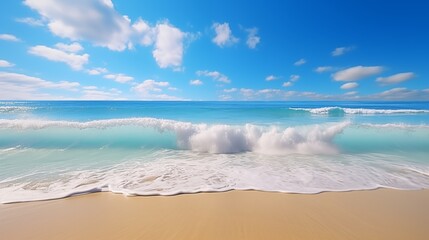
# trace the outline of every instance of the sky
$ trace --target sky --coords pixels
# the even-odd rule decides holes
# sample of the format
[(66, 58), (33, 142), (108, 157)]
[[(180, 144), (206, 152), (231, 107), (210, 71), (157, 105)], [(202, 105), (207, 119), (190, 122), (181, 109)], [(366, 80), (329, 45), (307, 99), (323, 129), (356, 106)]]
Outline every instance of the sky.
[(265, 101), (338, 100), (393, 100), (400, 101), (429, 100), (429, 2), (422, 0), (395, 1), (351, 0), (312, 0), (260, 0), (244, 1), (208, 0), (204, 1), (190, 0), (73, 0), (2, 0), (0, 11), (0, 100), (134, 100)]

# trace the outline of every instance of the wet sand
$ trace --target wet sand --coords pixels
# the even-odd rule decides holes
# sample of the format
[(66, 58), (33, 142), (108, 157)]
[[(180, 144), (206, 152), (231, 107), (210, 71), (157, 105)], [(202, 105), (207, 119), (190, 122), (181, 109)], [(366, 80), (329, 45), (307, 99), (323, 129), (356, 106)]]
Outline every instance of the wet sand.
[(311, 195), (261, 192), (257, 191), (233, 191), (221, 193), (210, 193), (188, 194), (175, 196), (127, 197), (119, 194), (105, 193), (98, 193), (57, 200), (0, 205), (0, 231), (1, 239), (172, 239), (328, 239), (429, 239), (429, 190), (407, 191), (380, 189), (371, 191), (361, 191), (334, 193), (334, 192)]

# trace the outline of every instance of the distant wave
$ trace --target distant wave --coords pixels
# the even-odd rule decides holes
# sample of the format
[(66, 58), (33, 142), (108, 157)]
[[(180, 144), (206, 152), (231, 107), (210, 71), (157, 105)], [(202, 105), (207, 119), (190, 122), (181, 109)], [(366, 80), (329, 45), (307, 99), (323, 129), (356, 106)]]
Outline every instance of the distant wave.
[(366, 115), (381, 114), (416, 114), (429, 113), (429, 110), (407, 109), (376, 109), (356, 108), (352, 108), (332, 107), (323, 107), (319, 108), (289, 108), (290, 110), (310, 112), (310, 113), (320, 115), (325, 115), (341, 113), (346, 114), (362, 114)]
[(37, 108), (32, 107), (18, 106), (0, 106), (0, 113), (14, 113), (25, 112), (36, 109)]
[(248, 124), (238, 126), (217, 124), (213, 125), (203, 124), (196, 124), (171, 120), (151, 118), (128, 118), (126, 119), (118, 119), (100, 120), (85, 122), (38, 120), (18, 119), (13, 120), (5, 119), (0, 119), (0, 128), (6, 129), (33, 130), (50, 128), (83, 129), (93, 128), (100, 129), (122, 126), (137, 126), (145, 128), (154, 129), (160, 132), (171, 132), (175, 134), (178, 148), (183, 149), (187, 149), (200, 152), (217, 153), (225, 153), (256, 152), (270, 154), (296, 153), (313, 154), (330, 154), (338, 152), (332, 141), (335, 136), (343, 131), (350, 123), (346, 122), (329, 124), (282, 128), (274, 127), (264, 127)]

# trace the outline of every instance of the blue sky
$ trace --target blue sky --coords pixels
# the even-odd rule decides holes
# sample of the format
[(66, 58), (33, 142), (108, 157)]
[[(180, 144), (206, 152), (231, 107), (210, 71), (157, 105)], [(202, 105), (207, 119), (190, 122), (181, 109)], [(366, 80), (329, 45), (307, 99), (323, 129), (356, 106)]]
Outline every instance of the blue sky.
[(28, 0), (22, 1), (6, 0), (1, 2), (0, 15), (0, 99), (10, 100), (23, 99), (62, 99), (109, 100), (118, 99), (141, 100), (429, 100), (429, 3), (414, 0), (406, 1), (280, 1), (230, 1), (104, 0)]

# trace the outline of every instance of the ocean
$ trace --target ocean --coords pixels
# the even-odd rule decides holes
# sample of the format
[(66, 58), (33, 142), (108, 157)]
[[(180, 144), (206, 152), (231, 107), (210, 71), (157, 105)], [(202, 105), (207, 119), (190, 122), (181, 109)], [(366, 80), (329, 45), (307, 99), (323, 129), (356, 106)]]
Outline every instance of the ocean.
[(0, 203), (31, 201), (62, 198), (74, 195), (104, 191), (128, 195), (171, 195), (183, 193), (212, 192), (234, 190), (254, 190), (312, 194), (327, 191), (344, 191), (386, 188), (409, 190), (429, 188), (429, 102), (186, 102), (102, 101), (1, 101), (0, 106)]

